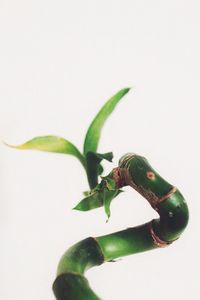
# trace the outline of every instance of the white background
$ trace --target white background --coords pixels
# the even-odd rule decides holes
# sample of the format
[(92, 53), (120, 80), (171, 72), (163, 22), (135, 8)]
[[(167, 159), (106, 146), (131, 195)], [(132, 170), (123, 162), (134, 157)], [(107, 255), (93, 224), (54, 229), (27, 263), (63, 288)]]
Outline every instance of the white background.
[[(114, 151), (115, 157), (113, 166), (106, 162), (107, 172), (116, 165), (120, 156), (127, 152), (134, 152), (146, 156), (152, 165), (164, 178), (178, 187), (186, 198), (190, 209), (190, 223), (181, 238), (170, 247), (127, 257), (115, 263), (108, 263), (88, 271), (86, 275), (95, 291), (104, 300), (116, 299), (159, 300), (200, 300), (199, 228), (200, 224), (199, 185), (199, 148), (200, 44), (200, 1), (121, 0), (117, 1), (102, 0), (66, 1), (40, 0), (28, 1), (0, 0), (0, 96), (1, 108), (0, 117), (1, 139), (11, 144), (19, 144), (35, 136), (53, 134), (65, 137), (81, 148), (87, 127), (98, 110), (111, 95), (125, 86), (133, 86), (132, 90), (120, 104), (104, 127), (98, 152)], [(87, 181), (81, 166), (75, 158), (63, 155), (30, 151), (21, 151), (8, 148), (1, 144), (0, 149), (1, 194), (0, 223), (1, 244), (0, 249), (0, 299), (5, 300), (54, 300), (51, 287), (59, 260), (64, 251), (74, 243), (89, 236), (96, 236), (144, 223), (157, 216), (144, 199), (134, 191), (128, 189), (113, 202), (111, 219), (107, 225), (103, 209), (84, 213), (70, 210), (82, 197), (82, 191), (87, 190)]]

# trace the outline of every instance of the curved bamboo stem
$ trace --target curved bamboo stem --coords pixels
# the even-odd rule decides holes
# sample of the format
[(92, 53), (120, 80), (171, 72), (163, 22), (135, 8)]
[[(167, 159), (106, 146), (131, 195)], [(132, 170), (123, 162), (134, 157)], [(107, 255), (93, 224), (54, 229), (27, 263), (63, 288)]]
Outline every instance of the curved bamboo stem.
[(54, 283), (53, 288), (57, 300), (99, 300), (100, 298), (93, 292), (84, 276), (84, 272), (89, 268), (120, 257), (161, 247), (164, 247), (170, 244), (178, 238), (187, 225), (189, 216), (187, 204), (179, 190), (167, 182), (152, 168), (144, 157), (133, 154), (127, 154), (120, 159), (119, 166), (112, 171), (109, 175), (115, 182), (117, 189), (128, 185), (137, 190), (140, 194), (146, 198), (151, 205), (158, 213), (160, 217), (142, 225), (106, 235), (94, 238), (88, 238), (74, 245), (65, 253), (61, 259), (58, 267), (57, 278)]

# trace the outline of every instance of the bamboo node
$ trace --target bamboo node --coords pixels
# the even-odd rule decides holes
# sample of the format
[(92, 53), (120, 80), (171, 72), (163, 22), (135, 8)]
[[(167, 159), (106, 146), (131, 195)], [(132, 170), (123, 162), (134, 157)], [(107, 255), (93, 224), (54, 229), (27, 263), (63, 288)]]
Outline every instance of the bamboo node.
[(155, 245), (161, 248), (163, 248), (169, 245), (170, 243), (171, 245), (171, 242), (165, 241), (160, 238), (155, 232), (153, 228), (152, 222), (153, 222), (152, 220), (149, 224), (149, 226), (150, 234), (152, 238)]

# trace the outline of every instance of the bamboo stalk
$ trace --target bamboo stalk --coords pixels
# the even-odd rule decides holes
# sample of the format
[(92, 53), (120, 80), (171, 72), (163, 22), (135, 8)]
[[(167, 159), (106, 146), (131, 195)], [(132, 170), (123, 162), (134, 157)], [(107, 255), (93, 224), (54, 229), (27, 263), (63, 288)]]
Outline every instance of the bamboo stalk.
[(54, 294), (58, 300), (70, 299), (93, 300), (97, 300), (99, 299), (91, 289), (87, 280), (83, 275), (86, 270), (94, 266), (102, 264), (104, 260), (103, 254), (100, 247), (95, 239), (90, 237), (83, 240), (79, 242), (67, 250), (61, 259), (58, 267), (57, 274), (57, 278), (53, 285)]
[(187, 225), (189, 216), (187, 204), (179, 190), (167, 182), (153, 169), (145, 158), (141, 156), (133, 154), (127, 154), (120, 159), (119, 166), (112, 171), (109, 175), (115, 182), (116, 188), (121, 188), (128, 185), (137, 190), (143, 196), (144, 196), (151, 205), (158, 213), (160, 217), (142, 225), (106, 235), (94, 238), (88, 238), (72, 246), (62, 257), (58, 266), (57, 277), (53, 285), (54, 294), (58, 300), (99, 300), (100, 298), (93, 292), (84, 276), (84, 272), (90, 268), (120, 257), (161, 247), (164, 247), (170, 244), (178, 238)]

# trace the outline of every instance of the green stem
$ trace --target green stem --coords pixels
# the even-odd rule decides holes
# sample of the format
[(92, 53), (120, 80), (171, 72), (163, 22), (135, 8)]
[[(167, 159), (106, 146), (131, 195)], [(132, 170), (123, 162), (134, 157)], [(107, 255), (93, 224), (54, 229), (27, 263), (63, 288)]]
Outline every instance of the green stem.
[(94, 159), (93, 157), (93, 153), (88, 153), (86, 156), (86, 169), (87, 177), (90, 188), (91, 189), (95, 188), (98, 183), (98, 165)]
[(160, 218), (151, 221), (142, 225), (95, 238), (88, 238), (72, 246), (62, 257), (58, 267), (57, 278), (54, 283), (53, 288), (57, 300), (99, 300), (90, 287), (87, 280), (84, 276), (84, 273), (87, 269), (105, 262), (124, 256), (157, 248), (167, 246), (178, 238), (187, 225), (189, 216), (187, 205), (182, 195), (177, 189), (167, 182), (152, 168), (144, 157), (132, 154), (129, 154), (121, 158), (118, 168), (113, 170), (113, 178), (118, 188), (128, 185), (135, 189), (146, 198), (151, 205), (158, 213)]
[(58, 268), (57, 273), (57, 277), (53, 285), (54, 294), (58, 300), (74, 300), (78, 299), (85, 300), (100, 300), (91, 289), (87, 280), (83, 275), (86, 270), (94, 266), (102, 264), (104, 260), (103, 254), (97, 242), (94, 238), (88, 238), (79, 242), (67, 250), (61, 259)]

